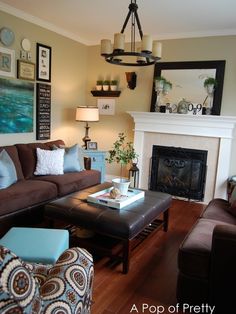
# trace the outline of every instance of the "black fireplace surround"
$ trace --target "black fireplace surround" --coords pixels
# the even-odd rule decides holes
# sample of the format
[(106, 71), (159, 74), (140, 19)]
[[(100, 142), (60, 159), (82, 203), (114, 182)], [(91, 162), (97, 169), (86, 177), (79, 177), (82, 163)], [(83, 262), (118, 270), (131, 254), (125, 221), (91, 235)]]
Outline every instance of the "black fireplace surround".
[(205, 184), (207, 165), (206, 167), (207, 159), (207, 151), (203, 150), (189, 149), (185, 148), (154, 145), (153, 146), (150, 171), (150, 184), (149, 189), (151, 190), (165, 192), (172, 195), (194, 200), (203, 201), (204, 197)]

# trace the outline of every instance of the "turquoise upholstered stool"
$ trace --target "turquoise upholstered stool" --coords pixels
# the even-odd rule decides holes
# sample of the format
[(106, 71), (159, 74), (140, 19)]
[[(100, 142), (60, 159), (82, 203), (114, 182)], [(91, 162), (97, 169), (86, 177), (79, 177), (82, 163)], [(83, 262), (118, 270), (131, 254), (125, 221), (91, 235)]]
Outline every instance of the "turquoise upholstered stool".
[(66, 230), (53, 229), (37, 228), (29, 228), (13, 227), (8, 231), (0, 241), (0, 245), (2, 245), (8, 248), (23, 260), (23, 261), (47, 264), (54, 264), (62, 253), (69, 247), (69, 232)]

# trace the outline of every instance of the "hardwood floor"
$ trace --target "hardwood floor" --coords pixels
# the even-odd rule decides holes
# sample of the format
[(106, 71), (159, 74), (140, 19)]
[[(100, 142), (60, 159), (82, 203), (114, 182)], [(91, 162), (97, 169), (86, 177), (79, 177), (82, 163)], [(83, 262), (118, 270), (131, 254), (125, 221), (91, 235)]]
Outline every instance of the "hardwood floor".
[[(121, 272), (122, 268), (121, 264), (117, 265), (112, 265), (111, 261), (107, 258), (102, 258), (95, 261), (95, 275), (93, 297), (92, 314), (116, 314), (139, 313), (170, 313), (167, 307), (176, 305), (176, 300), (175, 296), (177, 276), (177, 260), (178, 248), (188, 231), (197, 219), (205, 206), (201, 204), (188, 202), (178, 200), (174, 200), (170, 210), (169, 231), (165, 232), (161, 230), (151, 235), (133, 251), (131, 258), (129, 274), (125, 275)], [(147, 310), (144, 306), (153, 306)]]

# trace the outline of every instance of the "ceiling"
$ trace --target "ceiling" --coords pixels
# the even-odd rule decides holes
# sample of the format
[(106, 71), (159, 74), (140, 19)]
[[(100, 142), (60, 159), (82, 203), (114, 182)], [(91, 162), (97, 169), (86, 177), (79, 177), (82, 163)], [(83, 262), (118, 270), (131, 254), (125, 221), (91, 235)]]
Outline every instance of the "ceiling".
[[(102, 38), (112, 39), (114, 33), (120, 31), (128, 11), (130, 0), (27, 0), (0, 0), (0, 10), (12, 14), (78, 41), (88, 45), (98, 44)], [(143, 32), (152, 35), (154, 39), (167, 39), (212, 36), (223, 35), (236, 35), (236, 0), (230, 0), (137, 0), (139, 17), (142, 25)], [(125, 33), (128, 41), (129, 41), (130, 26), (127, 26)]]

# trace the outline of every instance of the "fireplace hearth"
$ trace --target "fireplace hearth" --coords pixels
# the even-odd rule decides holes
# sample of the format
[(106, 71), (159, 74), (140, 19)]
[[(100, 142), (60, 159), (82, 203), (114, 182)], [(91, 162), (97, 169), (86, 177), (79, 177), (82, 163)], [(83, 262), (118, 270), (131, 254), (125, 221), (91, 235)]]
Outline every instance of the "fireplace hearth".
[(206, 175), (207, 165), (206, 167), (207, 159), (207, 151), (203, 150), (191, 149), (176, 147), (153, 145), (150, 172), (150, 184), (149, 188), (150, 190), (166, 192), (172, 195), (194, 200), (203, 201), (204, 197)]

